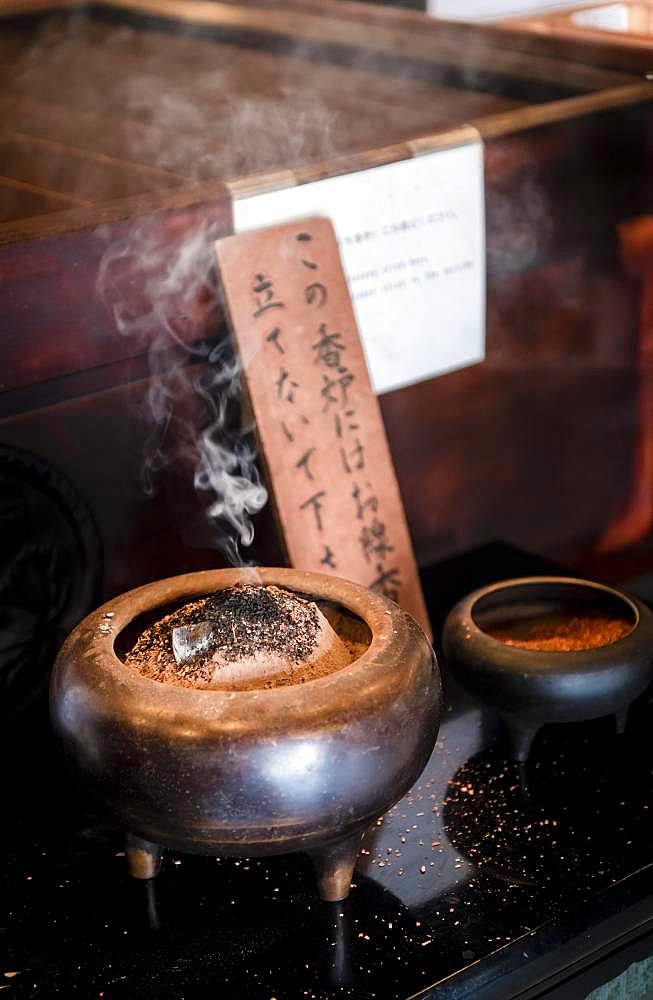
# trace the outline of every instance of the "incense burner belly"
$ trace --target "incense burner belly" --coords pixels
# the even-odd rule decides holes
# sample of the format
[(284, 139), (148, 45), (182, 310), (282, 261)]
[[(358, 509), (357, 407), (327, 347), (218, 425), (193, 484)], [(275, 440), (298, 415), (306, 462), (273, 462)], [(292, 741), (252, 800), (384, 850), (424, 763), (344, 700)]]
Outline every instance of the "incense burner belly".
[(440, 676), (430, 644), (414, 621), (391, 602), (357, 585), (331, 577), (301, 571), (260, 569), (260, 583), (277, 585), (340, 608), (368, 627), (371, 644), (350, 666), (308, 683), (243, 691), (200, 690), (164, 684), (145, 677), (121, 661), (116, 651), (124, 634), (139, 618), (243, 581), (244, 570), (221, 570), (187, 575), (153, 583), (111, 601), (86, 618), (69, 637), (56, 662), (51, 691), (52, 719), (71, 761), (99, 799), (127, 830), (130, 871), (139, 878), (156, 875), (164, 846), (181, 851), (252, 856), (307, 850), (313, 859), (322, 897), (335, 900), (347, 895), (360, 840), (367, 827), (405, 793), (421, 773), (436, 743), (441, 704)]

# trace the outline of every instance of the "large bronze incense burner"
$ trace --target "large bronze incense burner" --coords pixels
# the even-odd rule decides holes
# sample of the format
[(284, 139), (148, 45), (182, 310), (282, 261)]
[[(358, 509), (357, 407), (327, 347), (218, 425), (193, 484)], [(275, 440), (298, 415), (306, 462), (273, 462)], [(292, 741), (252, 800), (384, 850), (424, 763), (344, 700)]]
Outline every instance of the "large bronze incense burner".
[(362, 655), (348, 666), (307, 683), (239, 691), (207, 690), (177, 687), (147, 678), (121, 660), (144, 622), (192, 599), (251, 580), (251, 570), (218, 570), (175, 577), (147, 585), (110, 601), (85, 619), (69, 637), (58, 658), (52, 682), (52, 716), (68, 754), (97, 797), (127, 830), (129, 868), (136, 877), (149, 878), (158, 872), (163, 848), (199, 853), (253, 856), (306, 850), (314, 861), (321, 897), (334, 901), (347, 896), (362, 834), (415, 782), (431, 754), (437, 735), (441, 703), (440, 677), (431, 646), (415, 622), (394, 603), (357, 585), (332, 577), (290, 569), (257, 570), (262, 585), (274, 584), (315, 600), (321, 608), (335, 608), (370, 642)]

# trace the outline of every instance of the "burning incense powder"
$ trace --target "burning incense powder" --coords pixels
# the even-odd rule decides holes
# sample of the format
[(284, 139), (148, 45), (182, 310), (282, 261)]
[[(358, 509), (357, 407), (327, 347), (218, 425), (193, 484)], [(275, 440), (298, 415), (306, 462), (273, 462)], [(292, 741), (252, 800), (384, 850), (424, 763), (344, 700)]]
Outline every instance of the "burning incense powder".
[(300, 683), (323, 676), (348, 664), (362, 652), (360, 644), (345, 641), (339, 637), (315, 603), (277, 587), (239, 585), (190, 603), (161, 619), (143, 632), (124, 661), (154, 680), (185, 687), (239, 689), (279, 686)]

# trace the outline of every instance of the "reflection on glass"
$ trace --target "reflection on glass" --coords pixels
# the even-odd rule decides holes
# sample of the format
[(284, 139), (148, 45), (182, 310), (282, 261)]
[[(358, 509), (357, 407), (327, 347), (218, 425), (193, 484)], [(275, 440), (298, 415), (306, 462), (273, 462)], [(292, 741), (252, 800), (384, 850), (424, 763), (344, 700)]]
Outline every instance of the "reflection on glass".
[(647, 4), (636, 4), (614, 3), (575, 12), (569, 17), (573, 24), (580, 27), (586, 27), (618, 33), (653, 34), (653, 9)]

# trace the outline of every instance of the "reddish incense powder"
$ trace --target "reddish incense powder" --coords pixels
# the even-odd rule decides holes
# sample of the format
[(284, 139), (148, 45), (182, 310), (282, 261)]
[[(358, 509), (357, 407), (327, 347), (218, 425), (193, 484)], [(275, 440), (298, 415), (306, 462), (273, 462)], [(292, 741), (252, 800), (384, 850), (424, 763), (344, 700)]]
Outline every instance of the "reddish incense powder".
[(632, 623), (622, 618), (597, 611), (588, 611), (576, 614), (564, 613), (552, 614), (542, 618), (519, 620), (506, 620), (484, 628), (486, 633), (505, 644), (525, 649), (540, 651), (569, 651), (591, 649), (610, 644), (622, 638), (632, 630)]

